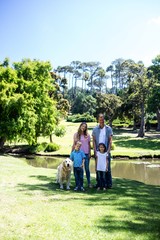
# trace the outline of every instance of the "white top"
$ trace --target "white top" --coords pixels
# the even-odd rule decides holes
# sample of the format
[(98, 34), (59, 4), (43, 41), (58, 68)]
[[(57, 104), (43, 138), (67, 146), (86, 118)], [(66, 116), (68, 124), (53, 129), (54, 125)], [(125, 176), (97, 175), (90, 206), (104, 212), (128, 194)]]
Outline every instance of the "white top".
[(106, 134), (106, 130), (105, 126), (101, 129), (100, 130), (99, 139), (99, 143), (104, 143), (105, 145)]
[(107, 152), (103, 153), (100, 153), (98, 150), (97, 155), (97, 171), (106, 171), (106, 167), (107, 167), (106, 163), (106, 159), (108, 155), (108, 153)]

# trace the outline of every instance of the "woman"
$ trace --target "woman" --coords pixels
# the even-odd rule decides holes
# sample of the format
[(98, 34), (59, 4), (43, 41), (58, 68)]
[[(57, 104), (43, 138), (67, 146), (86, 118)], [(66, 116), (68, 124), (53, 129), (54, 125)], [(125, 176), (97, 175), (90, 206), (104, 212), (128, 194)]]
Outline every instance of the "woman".
[(78, 140), (79, 141), (81, 142), (81, 147), (80, 149), (84, 152), (86, 157), (85, 158), (85, 168), (86, 176), (88, 184), (88, 188), (89, 186), (91, 189), (90, 175), (89, 165), (91, 154), (90, 136), (88, 133), (87, 124), (83, 122), (82, 122), (79, 127), (77, 132), (74, 134), (73, 138), (73, 142), (72, 151), (73, 151)]

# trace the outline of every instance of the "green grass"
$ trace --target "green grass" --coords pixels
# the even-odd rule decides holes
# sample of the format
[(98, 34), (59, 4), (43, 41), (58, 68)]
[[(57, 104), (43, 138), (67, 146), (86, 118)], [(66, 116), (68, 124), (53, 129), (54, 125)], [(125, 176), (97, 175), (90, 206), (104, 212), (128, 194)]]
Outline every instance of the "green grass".
[[(117, 129), (113, 128), (113, 142), (116, 146), (112, 153), (113, 158), (120, 157), (127, 157), (131, 158), (148, 157), (160, 156), (160, 132), (159, 134), (155, 131), (154, 131), (147, 133), (145, 138), (137, 138), (137, 132), (135, 132), (130, 129)], [(67, 122), (63, 121), (62, 123), (66, 128), (66, 132), (65, 136), (60, 138), (53, 135), (53, 141), (57, 143), (61, 146), (59, 150), (52, 153), (54, 155), (69, 155), (71, 151), (71, 147), (73, 142), (73, 135), (77, 130), (79, 126), (79, 123), (75, 123)], [(96, 125), (96, 123), (88, 123), (88, 127), (90, 135), (92, 134), (92, 130)], [(49, 138), (43, 139), (45, 138), (39, 138), (40, 143), (41, 142), (45, 141), (49, 141)], [(93, 155), (93, 150), (92, 153)]]
[[(152, 130), (152, 131), (146, 133), (146, 137), (144, 138), (137, 138), (137, 132), (133, 131), (132, 130), (127, 128), (121, 129), (117, 128), (113, 128), (113, 143), (114, 143), (116, 147), (115, 148), (112, 152), (112, 157), (115, 158), (121, 157), (132, 158), (146, 158), (159, 157), (160, 159), (160, 133), (157, 132)], [(69, 156), (71, 151), (71, 149), (73, 142), (73, 137), (74, 133), (78, 130), (80, 123), (75, 123), (63, 121), (62, 120), (61, 125), (65, 126), (66, 130), (66, 134), (62, 137), (57, 137), (53, 134), (53, 142), (58, 144), (59, 146), (60, 144), (60, 149), (57, 151), (47, 153), (41, 152), (40, 153), (40, 154), (51, 155), (56, 155)], [(91, 136), (92, 134), (92, 129), (98, 124), (96, 123), (88, 123), (88, 129)], [(45, 137), (41, 137), (38, 139), (38, 143), (48, 142), (49, 144), (49, 137), (43, 138)], [(91, 152), (93, 156), (93, 149)]]
[[(73, 191), (74, 183), (73, 174), (71, 181), (72, 186), (70, 191), (60, 190), (58, 185), (55, 182), (55, 170), (51, 169), (35, 168), (29, 165), (20, 159), (6, 156), (0, 156), (0, 230), (0, 239), (7, 240), (17, 240), (22, 239), (27, 240), (31, 239), (42, 240), (66, 240), (70, 239), (73, 240), (77, 239), (82, 240), (102, 240), (106, 239), (119, 240), (156, 240), (160, 239), (160, 203), (159, 199), (160, 193), (160, 187), (148, 185), (134, 181), (122, 179), (114, 178), (113, 183), (114, 188), (104, 192), (97, 192), (96, 189), (88, 189), (83, 193)], [(95, 183), (95, 176), (92, 174), (92, 182)]]

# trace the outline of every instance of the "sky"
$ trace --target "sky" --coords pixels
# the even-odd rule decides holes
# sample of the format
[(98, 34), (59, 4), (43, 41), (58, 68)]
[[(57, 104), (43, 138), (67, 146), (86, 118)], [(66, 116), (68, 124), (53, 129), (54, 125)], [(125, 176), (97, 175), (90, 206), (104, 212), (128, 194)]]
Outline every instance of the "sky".
[(11, 62), (20, 61), (25, 58), (36, 59), (44, 61), (50, 61), (54, 70), (58, 66), (68, 65), (73, 61), (79, 61), (83, 62), (96, 61), (100, 62), (102, 67), (106, 68), (115, 60), (119, 58), (126, 59), (131, 59), (136, 62), (141, 61), (148, 67), (153, 59), (160, 54), (160, 0), (0, 0), (0, 63), (8, 56)]

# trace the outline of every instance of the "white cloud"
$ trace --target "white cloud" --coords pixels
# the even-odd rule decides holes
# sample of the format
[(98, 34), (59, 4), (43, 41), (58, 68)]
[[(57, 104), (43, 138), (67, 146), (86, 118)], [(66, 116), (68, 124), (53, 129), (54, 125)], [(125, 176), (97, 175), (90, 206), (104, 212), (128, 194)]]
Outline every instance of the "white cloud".
[(153, 25), (159, 25), (160, 27), (160, 16), (156, 17), (151, 19), (149, 19), (148, 24)]

